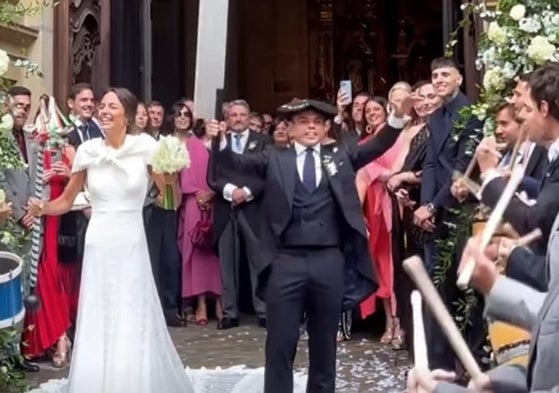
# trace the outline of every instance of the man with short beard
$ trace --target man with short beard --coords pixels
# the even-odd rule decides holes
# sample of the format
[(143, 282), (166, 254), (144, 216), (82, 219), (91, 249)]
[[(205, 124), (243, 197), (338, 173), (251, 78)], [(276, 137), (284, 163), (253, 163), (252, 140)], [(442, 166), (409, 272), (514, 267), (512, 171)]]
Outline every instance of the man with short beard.
[[(223, 318), (218, 325), (218, 329), (230, 329), (239, 325), (238, 307), (240, 259), (243, 253), (248, 261), (250, 273), (252, 299), (260, 327), (265, 327), (266, 319), (264, 302), (256, 296), (256, 284), (258, 269), (258, 248), (257, 239), (258, 233), (259, 203), (264, 190), (264, 183), (257, 173), (239, 171), (226, 165), (216, 157), (212, 157), (208, 173), (208, 182), (216, 193), (214, 221), (214, 243), (220, 260), (223, 286), (222, 302), (223, 306)], [(229, 103), (227, 110), (228, 147), (233, 153), (242, 155), (261, 153), (269, 143), (269, 136), (249, 130), (250, 109), (245, 100), (237, 100)]]
[(88, 84), (84, 83), (78, 83), (72, 87), (67, 103), (70, 110), (70, 116), (71, 120), (74, 125), (74, 129), (66, 135), (66, 138), (71, 145), (76, 148), (84, 142), (91, 139), (98, 138), (104, 138), (104, 134), (97, 124), (93, 119), (95, 107), (95, 99), (92, 87)]

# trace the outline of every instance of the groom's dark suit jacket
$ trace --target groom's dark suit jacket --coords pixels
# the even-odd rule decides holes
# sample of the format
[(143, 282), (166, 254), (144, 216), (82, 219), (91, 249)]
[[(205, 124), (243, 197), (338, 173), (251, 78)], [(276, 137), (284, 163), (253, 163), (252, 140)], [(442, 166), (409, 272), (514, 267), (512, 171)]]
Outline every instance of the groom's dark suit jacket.
[[(355, 184), (355, 171), (362, 167), (381, 155), (394, 144), (399, 134), (398, 130), (387, 125), (375, 138), (360, 146), (348, 146), (344, 144), (334, 144), (321, 146), (323, 172), (328, 178), (332, 193), (340, 214), (342, 248), (346, 261), (346, 267), (344, 309), (349, 309), (370, 295), (377, 287), (376, 277), (370, 255), (364, 217)], [(219, 150), (219, 142), (216, 138), (213, 144), (213, 154), (217, 155), (242, 169), (255, 171), (265, 182), (264, 194), (261, 209), (261, 217), (259, 236), (261, 254), (257, 294), (263, 298), (272, 262), (282, 249), (282, 236), (291, 220), (295, 185), (297, 179), (296, 154), (294, 148), (282, 149), (271, 147), (259, 154), (245, 155), (232, 154), (229, 149)], [(334, 163), (337, 170), (332, 170), (333, 165), (326, 162)]]

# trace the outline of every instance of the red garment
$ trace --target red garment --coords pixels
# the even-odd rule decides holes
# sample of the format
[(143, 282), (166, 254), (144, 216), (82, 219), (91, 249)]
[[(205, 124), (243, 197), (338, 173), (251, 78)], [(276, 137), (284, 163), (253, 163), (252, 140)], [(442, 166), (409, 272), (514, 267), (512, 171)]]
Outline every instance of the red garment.
[[(396, 309), (393, 280), (394, 279), (393, 268), (391, 230), (392, 232), (392, 201), (390, 195), (383, 182), (380, 178), (390, 172), (394, 163), (403, 145), (403, 139), (399, 137), (395, 144), (380, 157), (358, 171), (356, 182), (357, 187), (363, 194), (364, 199), (363, 208), (369, 234), (369, 251), (371, 255), (379, 286), (376, 292), (360, 304), (361, 315), (363, 319), (375, 313), (377, 297), (383, 299), (390, 299), (392, 304), (392, 312), (395, 313)], [(360, 143), (364, 143), (373, 136), (371, 135)]]
[(79, 293), (81, 278), (82, 264), (80, 260), (72, 263), (58, 263), (60, 278), (65, 296), (67, 308), (68, 307), (71, 324), (75, 324), (77, 317)]
[[(42, 303), (37, 311), (26, 314), (23, 338), (22, 353), (26, 356), (33, 358), (41, 355), (58, 341), (61, 336), (67, 331), (70, 326), (69, 312), (66, 301), (66, 297), (60, 277), (58, 259), (58, 236), (59, 218), (55, 216), (45, 216), (44, 221), (44, 228), (43, 247), (38, 269), (36, 293)], [(64, 191), (65, 178), (58, 175), (50, 179), (50, 200), (56, 199)], [(46, 151), (44, 165), (46, 170), (51, 167), (51, 157), (50, 152)], [(63, 159), (64, 163), (68, 164), (67, 160)]]

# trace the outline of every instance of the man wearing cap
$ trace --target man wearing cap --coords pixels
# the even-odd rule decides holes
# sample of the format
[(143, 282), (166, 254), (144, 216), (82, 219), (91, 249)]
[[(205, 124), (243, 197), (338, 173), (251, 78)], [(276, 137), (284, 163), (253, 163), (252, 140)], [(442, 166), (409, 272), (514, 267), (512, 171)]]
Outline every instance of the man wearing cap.
[(222, 135), (221, 142), (213, 141), (212, 154), (243, 169), (254, 169), (265, 181), (260, 230), (260, 272), (258, 278), (258, 293), (265, 296), (268, 320), (266, 350), (265, 393), (284, 393), (293, 391), (293, 363), (298, 342), (300, 321), (303, 313), (308, 317), (309, 351), (309, 371), (307, 391), (315, 393), (333, 393), (335, 389), (336, 338), (338, 327), (338, 318), (343, 302), (350, 305), (359, 302), (375, 290), (377, 286), (368, 249), (365, 225), (355, 185), (355, 171), (381, 155), (395, 143), (400, 131), (409, 120), (405, 115), (418, 99), (411, 94), (399, 104), (383, 130), (369, 142), (361, 146), (321, 145), (326, 132), (325, 121), (338, 113), (335, 107), (318, 101), (302, 100), (279, 107), (278, 112), (292, 120), (293, 145), (287, 149), (270, 148), (262, 153), (246, 156), (232, 155), (226, 147), (227, 140)]

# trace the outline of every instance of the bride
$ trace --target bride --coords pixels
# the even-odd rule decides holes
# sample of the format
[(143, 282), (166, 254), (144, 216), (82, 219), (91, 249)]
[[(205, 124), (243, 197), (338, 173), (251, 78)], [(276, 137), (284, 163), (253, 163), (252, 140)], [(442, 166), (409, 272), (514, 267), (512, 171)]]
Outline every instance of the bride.
[(63, 194), (56, 200), (49, 202), (30, 200), (29, 211), (34, 216), (63, 214), (69, 211), (77, 194), (86, 186), (89, 191), (92, 213), (86, 237), (75, 344), (69, 379), (59, 390), (72, 393), (154, 392), (179, 393), (194, 393), (193, 388), (167, 330), (151, 270), (142, 217), (142, 209), (150, 177), (150, 160), (158, 143), (147, 135), (127, 135), (133, 123), (137, 106), (136, 98), (125, 88), (112, 88), (103, 95), (99, 108), (99, 117), (107, 139), (93, 139), (82, 144), (77, 151), (73, 165), (71, 178)]
[[(142, 216), (142, 209), (151, 174), (150, 162), (158, 143), (147, 134), (131, 135), (127, 132), (133, 123), (137, 106), (137, 99), (125, 88), (111, 88), (103, 95), (98, 109), (100, 121), (107, 139), (93, 139), (84, 143), (78, 148), (73, 165), (71, 178), (64, 192), (58, 199), (48, 202), (32, 199), (28, 207), (29, 213), (35, 216), (63, 214), (69, 211), (77, 194), (86, 186), (89, 192), (92, 212), (86, 236), (75, 344), (68, 380), (50, 380), (32, 393), (112, 393), (123, 392), (146, 393), (162, 392), (167, 393), (259, 393), (263, 391), (263, 369), (248, 369), (238, 366), (223, 370), (185, 370), (168, 333), (152, 274)], [(295, 392), (305, 392), (306, 377), (298, 372), (295, 376)]]

